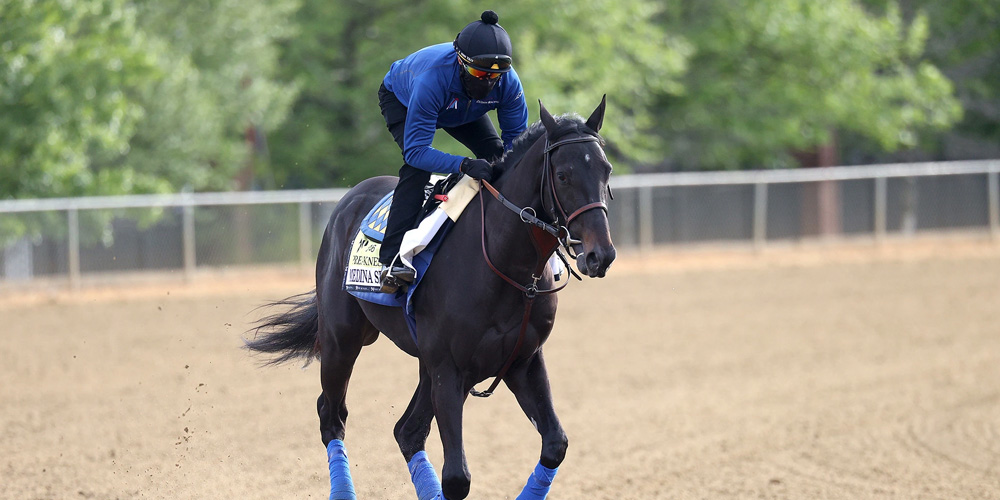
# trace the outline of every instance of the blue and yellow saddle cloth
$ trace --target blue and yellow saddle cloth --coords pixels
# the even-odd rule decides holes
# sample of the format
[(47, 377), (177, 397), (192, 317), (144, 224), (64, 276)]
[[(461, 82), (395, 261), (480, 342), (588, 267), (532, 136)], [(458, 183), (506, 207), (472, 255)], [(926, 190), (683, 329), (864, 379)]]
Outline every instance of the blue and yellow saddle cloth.
[(403, 291), (399, 291), (393, 294), (379, 292), (380, 287), (379, 276), (381, 265), (379, 261), (379, 252), (386, 228), (393, 193), (391, 191), (377, 203), (363, 220), (352, 242), (344, 277), (343, 289), (355, 297), (370, 302), (387, 306), (402, 307), (411, 335), (416, 343), (416, 325), (412, 302), (412, 297), (442, 241), (454, 223), (450, 219), (441, 227), (427, 246), (413, 257), (412, 262), (416, 271), (415, 281)]
[(381, 242), (383, 239), (388, 221), (388, 216), (394, 192), (389, 193), (376, 204), (362, 221), (361, 232), (370, 239)]

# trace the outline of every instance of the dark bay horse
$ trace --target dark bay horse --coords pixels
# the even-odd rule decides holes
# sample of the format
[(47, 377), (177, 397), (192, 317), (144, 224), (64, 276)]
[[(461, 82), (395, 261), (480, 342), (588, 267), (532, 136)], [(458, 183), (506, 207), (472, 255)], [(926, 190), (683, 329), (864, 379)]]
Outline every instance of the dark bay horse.
[[(342, 290), (347, 254), (362, 218), (397, 183), (394, 177), (376, 177), (359, 183), (335, 206), (318, 254), (315, 290), (271, 305), (292, 306), (289, 310), (260, 320), (248, 349), (273, 355), (273, 362), (317, 356), (321, 363), (322, 392), (317, 403), (322, 438), (330, 458), (331, 498), (355, 498), (343, 444), (347, 414), (345, 398), (354, 363), (363, 346), (373, 343), (380, 332), (419, 361), (419, 382), (408, 406), (393, 430), (399, 448), (408, 465), (419, 498), (465, 499), (470, 491), (471, 478), (464, 455), (462, 425), (464, 403), (476, 384), (496, 375), (503, 380), (542, 437), (540, 460), (518, 499), (544, 498), (555, 471), (565, 456), (568, 441), (555, 413), (541, 347), (553, 327), (557, 303), (553, 277), (545, 263), (561, 241), (575, 259), (578, 271), (590, 277), (603, 277), (616, 255), (609, 231), (606, 200), (611, 169), (598, 134), (603, 121), (606, 99), (586, 121), (576, 115), (554, 117), (540, 104), (540, 122), (529, 127), (496, 165), (499, 174), (493, 186), (500, 196), (480, 190), (479, 199), (470, 203), (444, 240), (413, 298), (416, 312), (417, 340), (412, 338), (401, 308), (383, 306), (360, 300)], [(433, 418), (437, 419), (444, 452), (441, 482), (423, 452)], [(538, 228), (559, 229), (555, 237)]]

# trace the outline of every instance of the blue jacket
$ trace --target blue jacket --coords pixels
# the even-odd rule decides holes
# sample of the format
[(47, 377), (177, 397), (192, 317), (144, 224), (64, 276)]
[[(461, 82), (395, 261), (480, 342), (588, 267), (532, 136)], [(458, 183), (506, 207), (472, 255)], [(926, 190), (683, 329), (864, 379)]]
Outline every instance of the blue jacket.
[(510, 149), (512, 142), (528, 126), (528, 113), (521, 83), (514, 69), (503, 74), (485, 99), (470, 101), (463, 89), (460, 74), (461, 69), (452, 43), (448, 42), (427, 47), (393, 63), (383, 83), (407, 109), (403, 154), (405, 162), (411, 166), (432, 172), (445, 173), (457, 173), (464, 157), (445, 153), (431, 147), (436, 128), (453, 127), (474, 121), (491, 110), (496, 109), (505, 149)]

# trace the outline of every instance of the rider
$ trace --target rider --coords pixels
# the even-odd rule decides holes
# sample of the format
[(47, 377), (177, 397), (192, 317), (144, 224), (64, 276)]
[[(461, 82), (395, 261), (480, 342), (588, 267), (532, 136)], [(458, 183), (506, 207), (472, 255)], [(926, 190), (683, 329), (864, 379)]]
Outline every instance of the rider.
[[(404, 163), (401, 167), (380, 252), (381, 272), (381, 291), (391, 293), (413, 281), (416, 273), (396, 259), (404, 233), (413, 226), (424, 199), (424, 189), (432, 172), (445, 173), (461, 172), (475, 179), (492, 180), (492, 163), (510, 149), (514, 139), (528, 127), (528, 112), (520, 80), (512, 67), (512, 47), (508, 34), (498, 23), (498, 14), (489, 10), (482, 13), (481, 19), (468, 24), (457, 36), (454, 42), (429, 46), (393, 63), (379, 90), (379, 104), (388, 129), (403, 153)], [(447, 154), (431, 147), (435, 132), (439, 127), (471, 150), (475, 158)], [(495, 109), (502, 132), (500, 137), (486, 113)]]

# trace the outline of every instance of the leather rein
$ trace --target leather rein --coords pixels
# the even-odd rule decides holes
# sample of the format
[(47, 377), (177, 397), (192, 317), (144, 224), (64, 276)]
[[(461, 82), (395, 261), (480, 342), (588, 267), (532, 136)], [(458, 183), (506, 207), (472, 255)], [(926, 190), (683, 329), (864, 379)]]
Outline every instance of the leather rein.
[[(505, 274), (494, 265), (488, 254), (486, 240), (485, 204), (482, 188), (479, 193), (481, 208), (481, 240), (484, 259), (492, 271), (505, 281), (523, 293), (525, 297), (525, 307), (516, 343), (512, 352), (488, 389), (482, 392), (473, 389), (470, 394), (477, 397), (489, 397), (494, 391), (513, 364), (524, 341), (533, 303), (537, 296), (555, 293), (566, 287), (569, 282), (568, 277), (565, 283), (554, 288), (543, 290), (538, 290), (538, 283), (544, 275), (544, 270), (551, 255), (556, 252), (566, 265), (568, 271), (580, 280), (564, 256), (558, 252), (559, 245), (563, 245), (570, 257), (577, 258), (572, 246), (583, 241), (572, 238), (568, 228), (572, 221), (587, 211), (598, 208), (607, 213), (607, 204), (602, 200), (586, 204), (567, 214), (556, 193), (553, 169), (551, 165), (551, 152), (562, 145), (587, 142), (600, 142), (596, 136), (586, 135), (562, 140), (551, 144), (547, 140), (543, 155), (543, 169), (539, 191), (544, 209), (546, 191), (553, 201), (548, 211), (554, 219), (553, 223), (546, 222), (538, 218), (533, 207), (521, 207), (511, 202), (486, 180), (480, 180), (481, 185), (506, 208), (518, 215), (522, 222), (529, 225), (530, 238), (538, 256), (530, 283), (523, 285)], [(565, 222), (561, 225), (557, 225), (560, 219)]]

